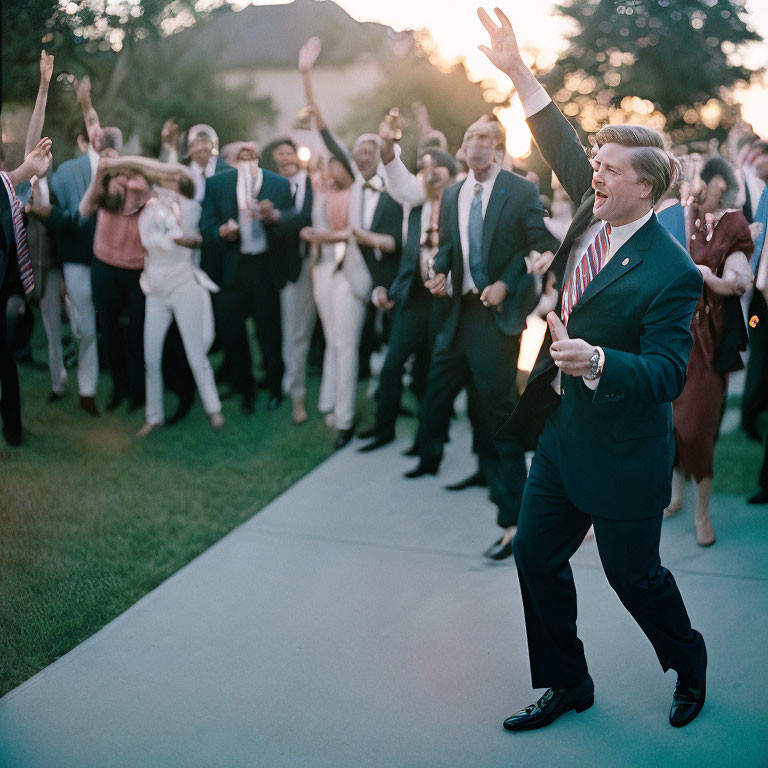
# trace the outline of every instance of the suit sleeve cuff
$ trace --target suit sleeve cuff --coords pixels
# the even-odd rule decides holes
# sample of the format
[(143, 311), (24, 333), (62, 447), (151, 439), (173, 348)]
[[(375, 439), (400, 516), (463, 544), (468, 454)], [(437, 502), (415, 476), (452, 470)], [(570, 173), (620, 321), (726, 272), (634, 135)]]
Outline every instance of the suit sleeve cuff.
[(551, 99), (543, 87), (539, 85), (538, 89), (528, 94), (520, 95), (521, 100), (526, 120), (543, 109), (551, 103)]

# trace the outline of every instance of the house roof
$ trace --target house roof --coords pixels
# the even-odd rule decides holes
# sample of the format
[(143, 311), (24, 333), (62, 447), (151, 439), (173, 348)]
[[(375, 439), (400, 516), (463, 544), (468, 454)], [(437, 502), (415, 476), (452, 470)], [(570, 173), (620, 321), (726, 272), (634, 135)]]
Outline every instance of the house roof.
[(215, 10), (208, 19), (170, 38), (180, 57), (204, 57), (212, 62), (215, 70), (225, 70), (256, 67), (263, 68), (296, 67), (298, 51), (310, 36), (316, 35), (323, 41), (323, 48), (318, 61), (319, 66), (340, 66), (354, 62), (364, 55), (392, 55), (392, 48), (396, 33), (390, 27), (372, 22), (358, 22), (332, 0), (295, 0), (289, 4), (256, 6), (249, 6), (239, 12), (226, 5)]

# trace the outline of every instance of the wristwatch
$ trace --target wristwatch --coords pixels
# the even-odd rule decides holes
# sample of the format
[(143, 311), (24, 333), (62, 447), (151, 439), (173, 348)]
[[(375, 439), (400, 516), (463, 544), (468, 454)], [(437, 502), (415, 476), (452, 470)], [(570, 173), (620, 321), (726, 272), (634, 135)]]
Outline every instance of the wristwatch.
[(584, 376), (584, 378), (591, 381), (597, 379), (602, 374), (604, 359), (604, 354), (601, 348), (596, 347), (590, 359), (590, 372)]

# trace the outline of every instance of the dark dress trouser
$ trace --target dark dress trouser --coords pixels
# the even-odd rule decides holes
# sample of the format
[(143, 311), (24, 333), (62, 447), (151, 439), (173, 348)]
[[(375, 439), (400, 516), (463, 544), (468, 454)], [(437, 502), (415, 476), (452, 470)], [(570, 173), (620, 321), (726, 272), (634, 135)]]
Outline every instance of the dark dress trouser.
[(570, 503), (558, 466), (558, 409), (548, 420), (537, 447), (524, 492), (517, 533), (513, 544), (523, 601), (533, 688), (559, 688), (573, 687), (587, 678), (588, 672), (582, 644), (576, 630), (577, 608), (576, 592), (569, 560), (580, 546), (589, 528), (593, 523), (599, 556), (611, 587), (651, 642), (664, 670), (671, 669), (686, 673), (694, 670), (705, 650), (701, 634), (692, 629), (683, 601), (672, 574), (661, 565), (659, 551), (662, 511), (650, 518), (638, 520), (618, 520), (601, 517), (591, 517)]
[(391, 330), (388, 350), (379, 378), (378, 401), (375, 430), (377, 436), (388, 437), (394, 434), (403, 389), (402, 378), (408, 358), (414, 353), (429, 361), (442, 314), (442, 307), (436, 305), (433, 297), (422, 284), (413, 286), (412, 291), (402, 306), (396, 310)]
[(421, 417), (419, 447), (422, 460), (428, 460), (441, 455), (446, 425), (450, 418), (455, 397), (469, 379), (473, 383), (479, 397), (481, 416), (475, 426), (478, 433), (476, 443), (481, 465), (486, 475), (492, 500), (498, 507), (498, 525), (504, 528), (517, 524), (526, 475), (524, 453), (514, 440), (497, 441), (491, 437), (514, 409), (517, 401), (516, 379), (520, 340), (519, 335), (509, 336), (500, 331), (492, 315), (493, 310), (483, 306), (476, 294), (467, 294), (462, 300), (458, 327), (452, 345), (448, 348), (438, 347), (434, 350)]
[[(8, 262), (5, 275), (0, 275), (0, 413), (3, 427), (12, 433), (21, 434), (20, 390), (18, 373), (13, 351), (8, 339), (7, 324), (7, 302), (14, 290), (14, 284), (18, 281), (11, 278), (17, 276), (18, 271), (15, 265)], [(10, 256), (16, 259), (15, 248)]]
[[(92, 293), (98, 328), (112, 376), (115, 395), (119, 398), (127, 397), (134, 404), (144, 402), (145, 374), (143, 340), (145, 309), (145, 297), (138, 282), (142, 269), (127, 269), (107, 264), (94, 256), (91, 266)], [(123, 315), (128, 319), (127, 329), (123, 331), (122, 322)]]
[(768, 322), (764, 321), (768, 313), (768, 307), (762, 293), (758, 290), (754, 290), (748, 311), (749, 317), (756, 316), (762, 320), (754, 328), (750, 326), (748, 330), (749, 338), (748, 344), (749, 354), (742, 401), (742, 427), (754, 431), (757, 419), (761, 412), (768, 409)]
[(268, 253), (258, 255), (240, 254), (235, 279), (232, 285), (213, 295), (213, 304), (216, 315), (217, 337), (226, 354), (225, 366), (233, 389), (249, 401), (254, 397), (254, 383), (252, 358), (245, 325), (248, 317), (253, 319), (260, 348), (266, 377), (266, 385), (271, 397), (280, 397), (282, 393), (283, 364), (282, 355), (282, 340), (279, 290), (274, 285), (270, 270), (270, 257)]

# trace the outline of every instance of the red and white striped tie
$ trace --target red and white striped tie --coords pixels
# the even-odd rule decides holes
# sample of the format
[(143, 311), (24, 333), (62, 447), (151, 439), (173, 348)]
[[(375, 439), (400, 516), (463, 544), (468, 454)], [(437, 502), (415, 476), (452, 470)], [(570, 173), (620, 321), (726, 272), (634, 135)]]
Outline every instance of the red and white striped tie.
[(29, 248), (26, 231), (23, 220), (23, 205), (16, 195), (13, 185), (7, 173), (0, 171), (0, 176), (5, 186), (11, 204), (16, 245), (18, 269), (23, 289), (25, 294), (31, 293), (34, 289), (35, 284), (30, 257)]
[(569, 316), (590, 283), (603, 267), (609, 250), (611, 225), (606, 223), (582, 256), (573, 272), (566, 281), (563, 289), (561, 314), (563, 322), (566, 326)]

